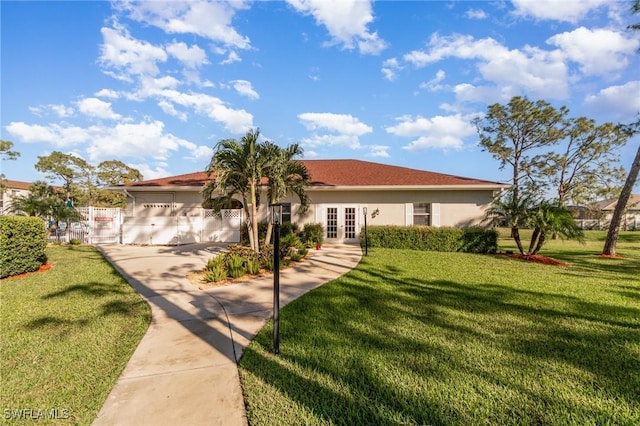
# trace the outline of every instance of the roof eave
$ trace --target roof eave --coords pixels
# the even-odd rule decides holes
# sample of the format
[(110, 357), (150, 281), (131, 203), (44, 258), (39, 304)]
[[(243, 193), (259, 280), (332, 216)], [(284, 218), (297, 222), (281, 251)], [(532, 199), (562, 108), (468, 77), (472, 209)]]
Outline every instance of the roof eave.
[(164, 192), (168, 191), (179, 192), (186, 192), (201, 191), (204, 186), (155, 186), (151, 185), (149, 186), (118, 186), (108, 187), (105, 189), (114, 191), (141, 192)]
[(307, 188), (311, 191), (315, 190), (326, 191), (404, 191), (427, 190), (439, 191), (440, 190), (456, 191), (461, 190), (500, 190), (510, 187), (510, 185), (497, 183), (495, 184), (458, 185), (360, 185), (348, 186), (344, 185), (340, 186), (332, 185), (313, 185)]

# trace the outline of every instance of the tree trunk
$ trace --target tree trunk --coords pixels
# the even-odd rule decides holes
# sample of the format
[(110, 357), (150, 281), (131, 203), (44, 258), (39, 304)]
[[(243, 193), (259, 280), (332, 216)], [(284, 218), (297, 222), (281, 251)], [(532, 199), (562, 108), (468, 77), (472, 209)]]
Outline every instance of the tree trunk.
[(257, 200), (256, 191), (256, 186), (253, 182), (250, 189), (251, 193), (251, 202), (252, 200), (251, 207), (251, 231), (253, 236), (253, 240), (252, 248), (255, 253), (259, 253), (259, 235), (258, 231), (257, 208), (256, 204)]
[(511, 233), (512, 237), (516, 243), (517, 246), (521, 254), (524, 254), (524, 250), (521, 241), (518, 228), (517, 226), (511, 228)]
[(532, 254), (532, 252), (538, 240), (538, 238), (540, 234), (540, 228), (536, 227), (533, 232), (528, 250), (528, 254)]
[(630, 197), (634, 185), (637, 179), (640, 168), (640, 145), (639, 147), (634, 160), (613, 213), (602, 254), (614, 256), (616, 255), (616, 246), (620, 225), (624, 210)]
[(538, 242), (533, 252), (529, 254), (533, 255), (536, 255), (541, 249), (546, 239), (546, 236), (544, 232), (541, 232)]

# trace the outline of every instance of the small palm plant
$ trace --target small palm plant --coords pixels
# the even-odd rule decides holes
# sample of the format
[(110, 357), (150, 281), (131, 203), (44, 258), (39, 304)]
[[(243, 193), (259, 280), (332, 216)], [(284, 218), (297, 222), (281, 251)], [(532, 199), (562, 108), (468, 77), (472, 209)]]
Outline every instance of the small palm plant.
[(528, 219), (529, 226), (533, 228), (531, 240), (527, 254), (534, 255), (540, 251), (544, 244), (548, 235), (557, 235), (562, 238), (575, 239), (584, 243), (584, 233), (578, 226), (574, 220), (570, 211), (563, 207), (549, 202), (543, 201), (534, 209), (531, 212)]

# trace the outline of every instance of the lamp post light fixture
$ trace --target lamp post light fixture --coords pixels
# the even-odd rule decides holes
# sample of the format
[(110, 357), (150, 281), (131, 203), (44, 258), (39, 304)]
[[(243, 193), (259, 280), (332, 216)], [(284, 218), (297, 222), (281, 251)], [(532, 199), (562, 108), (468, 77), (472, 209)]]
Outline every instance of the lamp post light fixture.
[(273, 346), (274, 354), (279, 354), (279, 294), (280, 290), (279, 286), (280, 268), (280, 227), (282, 216), (282, 204), (279, 203), (275, 204), (270, 204), (271, 212), (271, 220), (274, 227), (274, 238), (273, 261), (274, 274), (273, 277), (274, 286), (273, 303), (273, 324), (274, 329), (273, 342)]
[(367, 207), (363, 207), (364, 220), (364, 224), (365, 244), (365, 256), (368, 256), (368, 247), (367, 228)]

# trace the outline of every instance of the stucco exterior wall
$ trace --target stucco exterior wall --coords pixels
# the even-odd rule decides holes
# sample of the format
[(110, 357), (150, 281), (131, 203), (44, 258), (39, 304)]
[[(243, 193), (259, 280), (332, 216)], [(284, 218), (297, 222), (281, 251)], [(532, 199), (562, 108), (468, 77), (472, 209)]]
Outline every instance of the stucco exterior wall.
[[(299, 201), (295, 195), (289, 195), (280, 202), (292, 204), (292, 221), (302, 224), (322, 221), (322, 210), (328, 206), (353, 206), (357, 208), (357, 213), (361, 218), (363, 206), (368, 208), (368, 225), (405, 225), (413, 219), (408, 204), (419, 203), (435, 203), (439, 205), (439, 219), (435, 226), (471, 226), (485, 224), (484, 217), (493, 197), (492, 190), (473, 191), (469, 190), (434, 190), (386, 191), (310, 190), (311, 206), (304, 216), (299, 214)], [(135, 217), (178, 216), (196, 217), (200, 215), (201, 209), (202, 197), (198, 190), (177, 192), (139, 191), (131, 193), (135, 199), (128, 198), (129, 209)], [(266, 203), (266, 192), (261, 197), (262, 202), (259, 208), (259, 220), (266, 220), (268, 215), (268, 207)]]

